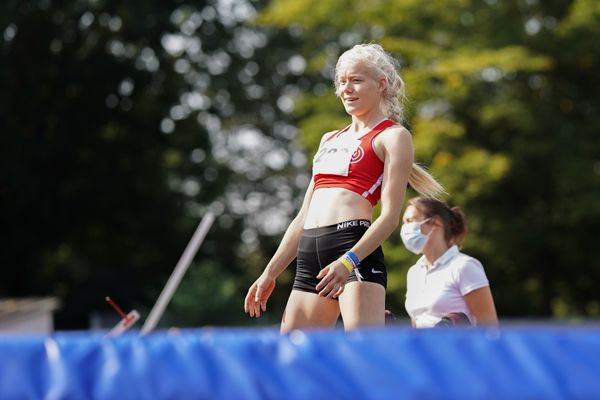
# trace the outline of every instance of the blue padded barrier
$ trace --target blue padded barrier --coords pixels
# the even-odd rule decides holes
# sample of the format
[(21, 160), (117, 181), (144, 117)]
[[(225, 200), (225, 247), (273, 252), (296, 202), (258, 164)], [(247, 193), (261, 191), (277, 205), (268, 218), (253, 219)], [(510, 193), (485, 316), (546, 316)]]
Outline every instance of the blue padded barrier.
[(174, 334), (159, 332), (146, 336), (139, 336), (134, 332), (109, 339), (98, 333), (59, 333), (49, 336), (0, 336), (0, 399), (311, 399), (600, 399), (600, 329), (576, 327), (509, 327), (500, 329), (448, 329), (416, 330), (405, 328), (368, 329), (347, 333), (340, 330), (297, 332), (281, 336), (275, 329), (210, 329), (184, 330)]

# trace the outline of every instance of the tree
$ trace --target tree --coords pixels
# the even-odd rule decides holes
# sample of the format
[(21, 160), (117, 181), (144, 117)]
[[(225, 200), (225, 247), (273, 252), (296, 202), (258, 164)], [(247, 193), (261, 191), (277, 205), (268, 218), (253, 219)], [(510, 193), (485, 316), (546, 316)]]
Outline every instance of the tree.
[[(276, 56), (266, 49), (268, 34), (244, 23), (256, 11), (250, 2), (122, 2), (102, 0), (93, 2), (8, 2), (1, 6), (0, 79), (3, 89), (0, 95), (1, 156), (0, 201), (3, 211), (0, 222), (4, 229), (2, 263), (7, 269), (0, 285), (0, 296), (55, 295), (63, 301), (56, 325), (62, 329), (87, 327), (90, 311), (108, 309), (103, 299), (108, 294), (124, 307), (149, 311), (202, 215), (209, 207), (220, 215), (203, 246), (189, 275), (193, 278), (208, 273), (228, 288), (233, 284), (236, 290), (227, 301), (231, 324), (242, 319), (242, 276), (249, 274), (247, 249), (258, 247), (258, 239), (274, 230), (272, 221), (261, 219), (269, 204), (262, 204), (265, 190), (280, 196), (268, 201), (293, 207), (295, 186), (282, 187), (278, 176), (295, 175), (294, 166), (286, 162), (299, 151), (286, 143), (296, 133), (287, 123), (276, 121), (285, 111), (285, 100), (279, 92), (298, 71), (275, 72), (286, 54)], [(212, 323), (169, 308), (178, 318), (166, 316), (174, 324)], [(210, 318), (209, 299), (197, 299), (197, 313)], [(214, 288), (218, 299), (231, 289)], [(218, 305), (212, 315), (220, 313), (224, 306)]]

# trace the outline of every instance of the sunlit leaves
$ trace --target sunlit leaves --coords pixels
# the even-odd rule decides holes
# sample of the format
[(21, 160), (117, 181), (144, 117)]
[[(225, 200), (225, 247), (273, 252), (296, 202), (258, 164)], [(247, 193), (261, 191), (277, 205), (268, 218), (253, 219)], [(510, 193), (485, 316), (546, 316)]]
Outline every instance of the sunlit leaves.
[(469, 148), (465, 148), (460, 154), (452, 155), (445, 152), (438, 153), (434, 158), (432, 164), (432, 168), (436, 171), (442, 171), (443, 178), (452, 192), (452, 201), (458, 204), (464, 204), (481, 195), (488, 192), (493, 191), (495, 184), (507, 174), (510, 164), (510, 162), (506, 155), (500, 154), (493, 154), (483, 149)]
[(302, 25), (305, 28), (310, 29), (323, 24), (328, 21), (331, 27), (337, 29), (353, 25), (360, 20), (359, 18), (360, 12), (366, 8), (367, 4), (366, 2), (359, 0), (342, 1), (338, 0), (284, 0), (271, 2), (259, 17), (258, 22), (262, 24), (284, 27), (288, 26), (291, 20)]
[(592, 29), (596, 34), (600, 33), (600, 2), (593, 0), (574, 0), (568, 16), (561, 22), (559, 30), (563, 34), (567, 34), (574, 31), (583, 31), (587, 33)]
[(437, 152), (446, 147), (449, 141), (453, 139), (459, 139), (464, 135), (465, 129), (462, 124), (443, 118), (430, 118), (417, 117), (414, 120), (413, 130), (416, 159), (421, 159)]
[(518, 71), (538, 71), (547, 69), (552, 65), (549, 57), (537, 56), (527, 49), (520, 46), (510, 46), (499, 49), (482, 49), (465, 48), (455, 49), (452, 53), (446, 54), (435, 66), (433, 72), (442, 76), (446, 76), (453, 73), (457, 73), (466, 76), (485, 71), (491, 68), (497, 69), (498, 73), (486, 78), (485, 74), (481, 77), (485, 80), (494, 81), (498, 80), (506, 73)]

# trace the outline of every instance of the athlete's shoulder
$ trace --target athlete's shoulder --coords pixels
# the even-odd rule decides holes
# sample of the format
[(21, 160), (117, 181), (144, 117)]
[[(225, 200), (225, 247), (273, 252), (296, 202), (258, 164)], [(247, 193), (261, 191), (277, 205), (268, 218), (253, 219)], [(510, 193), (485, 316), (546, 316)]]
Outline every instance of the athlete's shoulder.
[(338, 130), (331, 130), (333, 131), (329, 131), (325, 132), (322, 136), (322, 140), (324, 138), (327, 138), (333, 135), (338, 132), (340, 131)]
[(382, 131), (382, 135), (389, 136), (404, 136), (408, 135), (409, 136), (411, 135), (409, 130), (404, 126), (397, 122), (393, 122), (395, 123)]
[(382, 144), (387, 147), (390, 146), (394, 147), (397, 146), (404, 147), (412, 143), (412, 138), (411, 134), (407, 128), (400, 124), (396, 123), (396, 124), (389, 127), (383, 131), (379, 134), (379, 139)]
[(319, 148), (323, 143), (324, 141), (332, 137), (338, 130), (332, 130), (334, 131), (329, 131), (325, 133), (322, 135), (319, 144)]

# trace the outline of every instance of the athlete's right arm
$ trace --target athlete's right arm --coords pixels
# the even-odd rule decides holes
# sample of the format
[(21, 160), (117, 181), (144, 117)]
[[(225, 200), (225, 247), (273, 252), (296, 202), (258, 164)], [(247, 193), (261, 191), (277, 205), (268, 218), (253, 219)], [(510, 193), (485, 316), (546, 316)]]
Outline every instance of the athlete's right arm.
[(296, 256), (299, 243), (311, 199), (312, 199), (314, 181), (312, 177), (306, 193), (300, 210), (287, 229), (277, 250), (265, 269), (264, 273), (275, 278), (276, 278), (283, 272)]
[(296, 255), (306, 216), (313, 192), (313, 181), (312, 177), (306, 193), (300, 210), (287, 229), (279, 246), (275, 253), (258, 279), (253, 283), (249, 289), (245, 299), (244, 308), (245, 313), (249, 313), (251, 317), (259, 317), (261, 312), (266, 310), (266, 303), (274, 289), (276, 279), (294, 259)]

